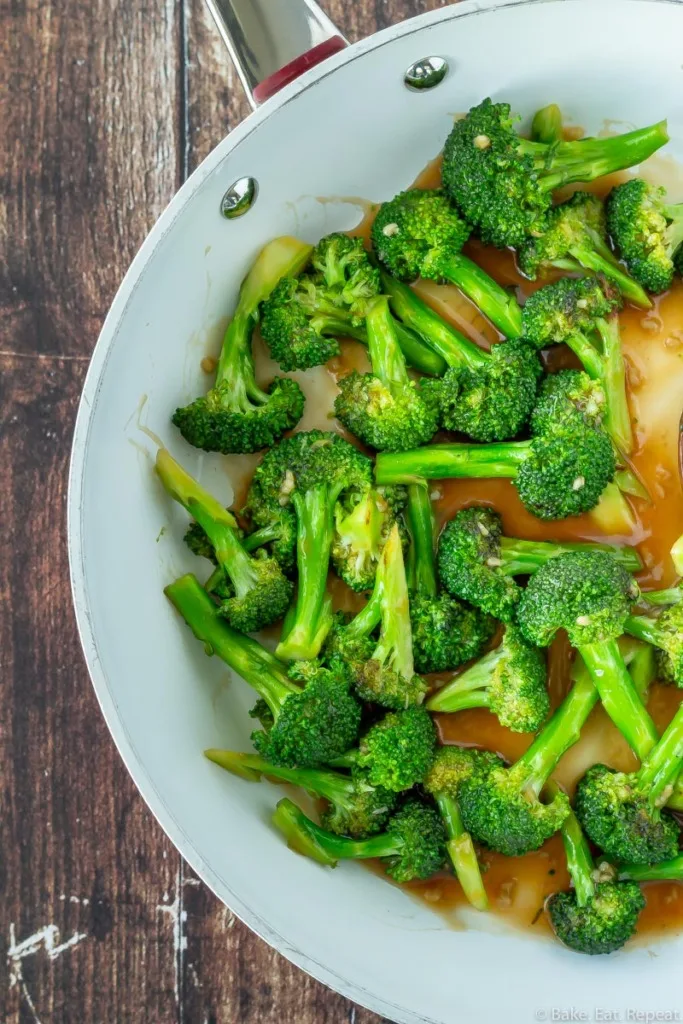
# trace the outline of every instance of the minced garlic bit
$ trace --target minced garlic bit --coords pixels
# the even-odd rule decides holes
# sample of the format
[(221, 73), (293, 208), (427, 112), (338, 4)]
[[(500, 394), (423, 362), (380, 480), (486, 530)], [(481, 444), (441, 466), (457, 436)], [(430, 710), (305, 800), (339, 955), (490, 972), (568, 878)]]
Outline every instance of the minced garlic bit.
[(490, 537), (490, 531), (483, 523), (479, 522), (478, 525), (479, 532), (485, 537)]
[(577, 617), (575, 621), (577, 626), (586, 627), (591, 624), (591, 620), (589, 616), (585, 615), (582, 615)]
[(572, 490), (576, 492), (582, 489), (585, 485), (585, 477), (579, 475), (574, 481), (572, 485)]
[(606, 861), (603, 861), (596, 867), (592, 873), (592, 879), (597, 884), (613, 881), (616, 877), (617, 873), (614, 867)]
[(383, 229), (383, 235), (387, 237), (392, 237), (396, 236), (399, 232), (399, 227), (397, 223), (391, 223), (386, 225)]
[(487, 565), (494, 568), (497, 567), (502, 567), (504, 563), (501, 559), (494, 557), (489, 557), (486, 562)]
[(588, 308), (588, 300), (584, 298), (578, 299), (576, 304), (578, 309), (584, 309)]
[(491, 140), (487, 135), (483, 134), (475, 137), (474, 140), (474, 146), (478, 149), (483, 150), (489, 148), (491, 145)]
[(282, 506), (289, 504), (289, 497), (296, 487), (296, 482), (295, 477), (292, 471), (288, 469), (285, 474), (280, 490), (279, 504)]

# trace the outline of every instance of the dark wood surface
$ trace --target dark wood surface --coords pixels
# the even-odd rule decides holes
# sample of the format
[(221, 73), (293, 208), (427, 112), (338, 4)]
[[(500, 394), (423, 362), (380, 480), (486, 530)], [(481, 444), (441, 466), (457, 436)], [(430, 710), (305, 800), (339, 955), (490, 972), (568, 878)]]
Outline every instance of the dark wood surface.
[[(114, 291), (140, 243), (179, 185), (227, 131), (249, 113), (245, 98), (202, 0), (155, 3), (143, 0), (7, 0), (0, 7), (0, 434), (2, 548), (0, 566), (0, 1022), (14, 1024), (377, 1024), (378, 1019), (309, 979), (250, 933), (196, 878), (160, 830), (131, 783), (102, 720), (82, 661), (71, 605), (65, 537), (66, 482), (72, 426), (89, 357)], [(351, 40), (413, 15), (445, 5), (441, 0), (329, 0), (323, 5)]]

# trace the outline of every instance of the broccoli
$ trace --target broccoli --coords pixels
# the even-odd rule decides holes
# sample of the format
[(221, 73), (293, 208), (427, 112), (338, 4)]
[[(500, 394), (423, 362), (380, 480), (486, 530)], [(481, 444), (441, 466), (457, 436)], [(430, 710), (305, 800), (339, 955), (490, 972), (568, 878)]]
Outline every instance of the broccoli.
[(633, 446), (633, 435), (626, 392), (626, 379), (617, 312), (620, 307), (620, 298), (605, 283), (595, 278), (564, 278), (538, 290), (527, 301), (523, 313), (526, 338), (539, 349), (558, 343), (566, 343), (580, 360), (589, 376), (602, 383), (606, 396), (605, 428), (621, 454), (629, 455)]
[(634, 935), (639, 915), (646, 903), (638, 885), (632, 882), (600, 880), (590, 849), (576, 816), (572, 811), (562, 825), (562, 836), (569, 872), (573, 885), (571, 890), (553, 894), (547, 902), (546, 907), (553, 928), (558, 938), (572, 950), (589, 955), (608, 954), (621, 948)]
[(414, 798), (407, 801), (390, 819), (383, 834), (363, 840), (335, 836), (314, 823), (290, 800), (281, 800), (272, 821), (284, 835), (291, 849), (324, 865), (334, 867), (340, 859), (361, 859), (380, 858), (391, 878), (400, 883), (427, 879), (444, 867), (446, 859), (446, 834), (438, 810)]
[(537, 732), (549, 714), (550, 704), (546, 682), (546, 663), (542, 652), (525, 641), (517, 628), (509, 624), (499, 647), (487, 654), (430, 699), (427, 706), (430, 711), (451, 713), (470, 708), (480, 707), (489, 708), (503, 726), (517, 732)]
[(458, 287), (507, 338), (519, 338), (522, 332), (522, 312), (513, 294), (499, 285), (477, 265), (463, 255), (461, 251), (471, 232), (470, 226), (464, 222), (441, 190), (413, 189), (402, 193), (380, 207), (372, 227), (372, 243), (377, 256), (395, 278), (410, 282), (419, 277), (448, 281)]
[(326, 584), (332, 544), (335, 505), (340, 498), (349, 499), (350, 494), (366, 495), (372, 484), (372, 465), (369, 459), (335, 433), (314, 430), (297, 434), (284, 440), (265, 454), (253, 477), (247, 504), (249, 511), (263, 526), (270, 508), (277, 517), (290, 505), (295, 511), (297, 527), (298, 594), (294, 612), (287, 624), (276, 653), (285, 660), (316, 658), (331, 623), (326, 617)]
[(674, 858), (678, 853), (681, 830), (676, 818), (662, 809), (673, 794), (675, 782), (683, 764), (683, 706), (681, 706), (660, 739), (635, 773), (618, 772), (602, 764), (592, 766), (578, 784), (575, 803), (576, 812), (588, 836), (611, 860), (631, 862), (637, 864), (650, 864)]
[(421, 389), (420, 384), (409, 377), (404, 356), (400, 349), (387, 299), (381, 296), (370, 304), (366, 320), (370, 358), (373, 372), (364, 374), (353, 371), (338, 382), (340, 392), (334, 403), (335, 414), (342, 424), (366, 444), (379, 450), (400, 451), (426, 443), (433, 437), (439, 427), (439, 414), (436, 400), (429, 391)]
[(539, 389), (538, 399), (530, 420), (530, 428), (532, 435), (550, 434), (559, 427), (561, 429), (574, 420), (577, 412), (586, 425), (592, 427), (601, 427), (605, 415), (607, 402), (605, 391), (601, 382), (593, 379), (585, 372), (574, 370), (563, 370), (546, 376)]
[(563, 141), (563, 119), (561, 110), (557, 104), (550, 104), (535, 113), (532, 123), (532, 141), (550, 145), (554, 143)]
[(166, 588), (166, 595), (208, 653), (217, 655), (258, 693), (271, 713), (266, 719), (266, 731), (255, 733), (252, 738), (259, 753), (272, 762), (285, 767), (313, 767), (339, 757), (357, 741), (361, 718), (361, 707), (350, 692), (350, 677), (339, 661), (329, 668), (320, 668), (303, 689), (288, 677), (286, 667), (258, 642), (235, 631), (221, 618), (216, 607), (194, 576), (186, 575)]
[(463, 774), (468, 774), (470, 770), (469, 758), (462, 749), (454, 746), (444, 746), (439, 748), (424, 784), (426, 791), (431, 794), (440, 810), (448, 837), (447, 850), (456, 875), (469, 902), (478, 910), (486, 911), (489, 907), (488, 899), (471, 835), (464, 828), (458, 802), (458, 790)]
[(509, 439), (517, 435), (528, 419), (533, 409), (542, 368), (538, 356), (533, 347), (521, 339), (494, 345), (487, 353), (444, 321), (407, 286), (383, 273), (382, 284), (389, 297), (394, 314), (443, 357), (449, 368), (441, 380), (423, 382), (423, 389), (432, 390), (439, 404), (442, 426), (484, 442)]
[(171, 456), (167, 450), (159, 449), (156, 461), (156, 471), (167, 492), (189, 512), (207, 536), (218, 564), (230, 583), (230, 596), (221, 604), (220, 611), (234, 628), (244, 633), (255, 632), (283, 618), (292, 599), (293, 585), (284, 575), (276, 560), (267, 556), (255, 557), (249, 554), (240, 541), (235, 519), (217, 500), (200, 486)]
[(683, 881), (683, 853), (671, 859), (652, 865), (628, 864), (619, 865), (618, 877), (623, 880), (632, 880), (636, 882), (661, 881)]
[(521, 246), (527, 237), (545, 229), (553, 191), (571, 182), (587, 182), (618, 170), (637, 165), (651, 155), (669, 140), (665, 122), (617, 137), (600, 139), (590, 138), (575, 142), (553, 141), (549, 144), (527, 141), (516, 133), (510, 105), (486, 99), (455, 124), (445, 145), (443, 173), (444, 188), (451, 199), (456, 203), (466, 221), (476, 229), (483, 241), (501, 248)]
[(435, 556), (435, 523), (431, 500), (425, 484), (410, 485), (408, 499), (408, 515), (411, 538), (410, 610), (415, 666), (419, 673), (451, 671), (466, 662), (481, 655), (494, 634), (495, 624), (492, 618), (478, 609), (465, 605), (444, 591), (439, 592)]
[(522, 591), (513, 578), (518, 575), (531, 575), (549, 561), (570, 551), (603, 551), (629, 571), (639, 571), (644, 566), (635, 549), (590, 543), (559, 543), (521, 540), (504, 536), (501, 516), (489, 507), (473, 506), (458, 512), (442, 532), (439, 545), (438, 562), (440, 578), (448, 592), (461, 599), (467, 601), (503, 622), (512, 623)]
[(652, 645), (657, 649), (656, 655), (660, 678), (683, 689), (683, 604), (675, 603), (663, 609), (656, 619), (646, 616), (629, 616), (624, 627), (627, 633)]
[(369, 730), (361, 740), (355, 761), (358, 766), (367, 770), (369, 779), (373, 784), (396, 793), (403, 792), (423, 781), (432, 761), (437, 738), (435, 726), (429, 713), (422, 707), (413, 706), (400, 711), (390, 712)]
[(256, 383), (251, 346), (251, 339), (260, 303), (269, 295), (283, 276), (298, 272), (310, 258), (311, 247), (291, 238), (279, 238), (268, 244), (260, 254), (242, 285), (235, 313), (225, 333), (214, 386), (205, 396), (197, 399), (189, 406), (177, 409), (172, 419), (187, 442), (200, 449), (225, 453), (251, 453), (272, 445), (287, 431), (296, 426), (304, 412), (304, 395), (298, 383), (288, 378), (275, 378), (266, 393)]
[(556, 268), (575, 272), (584, 269), (604, 276), (614, 284), (625, 298), (641, 308), (651, 308), (652, 303), (641, 285), (626, 273), (612, 252), (607, 241), (607, 226), (604, 204), (600, 198), (590, 193), (578, 191), (566, 201), (550, 210), (545, 231), (528, 239), (517, 253), (520, 271), (533, 280), (546, 268)]
[(634, 278), (650, 292), (661, 293), (671, 287), (675, 270), (683, 274), (683, 204), (671, 205), (667, 203), (666, 190), (638, 178), (634, 178), (616, 187), (610, 194), (607, 205), (608, 228), (616, 247)]
[(374, 489), (350, 502), (348, 507), (341, 501), (335, 506), (334, 533), (331, 556), (334, 568), (339, 577), (355, 592), (364, 592), (373, 589), (378, 564), (384, 544), (394, 523), (398, 521), (406, 502), (406, 492), (403, 487)]
[(641, 594), (642, 600), (649, 605), (657, 607), (673, 605), (680, 603), (683, 599), (683, 584), (680, 583), (674, 587), (661, 590), (645, 592)]
[(396, 804), (395, 794), (371, 782), (368, 773), (360, 769), (354, 769), (350, 775), (329, 769), (309, 768), (288, 768), (277, 765), (259, 755), (221, 750), (206, 750), (205, 755), (209, 760), (235, 775), (250, 781), (259, 781), (262, 777), (299, 786), (317, 797), (326, 800), (328, 805), (322, 816), (325, 828), (338, 835), (347, 835), (356, 838), (365, 838), (381, 832)]

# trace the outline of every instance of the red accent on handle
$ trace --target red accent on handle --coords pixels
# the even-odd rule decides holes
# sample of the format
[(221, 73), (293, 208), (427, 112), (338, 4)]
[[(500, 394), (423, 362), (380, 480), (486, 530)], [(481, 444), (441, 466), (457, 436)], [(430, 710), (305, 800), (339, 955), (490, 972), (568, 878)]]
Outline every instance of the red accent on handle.
[(264, 102), (300, 76), (305, 72), (346, 47), (346, 41), (340, 36), (334, 36), (316, 46), (291, 62), (267, 78), (254, 89), (254, 99), (259, 104)]

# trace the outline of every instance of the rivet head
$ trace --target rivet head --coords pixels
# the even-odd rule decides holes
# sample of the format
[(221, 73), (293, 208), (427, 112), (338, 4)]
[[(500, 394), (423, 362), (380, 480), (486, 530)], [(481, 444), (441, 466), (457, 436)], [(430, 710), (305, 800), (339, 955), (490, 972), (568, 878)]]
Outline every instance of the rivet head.
[(444, 58), (432, 56), (417, 61), (408, 68), (405, 74), (404, 79), (406, 86), (414, 90), (425, 90), (433, 88), (443, 81), (450, 67)]
[(234, 183), (225, 193), (221, 202), (221, 214), (227, 219), (236, 219), (247, 213), (253, 205), (258, 195), (258, 184), (255, 178), (249, 177), (243, 177)]

